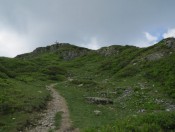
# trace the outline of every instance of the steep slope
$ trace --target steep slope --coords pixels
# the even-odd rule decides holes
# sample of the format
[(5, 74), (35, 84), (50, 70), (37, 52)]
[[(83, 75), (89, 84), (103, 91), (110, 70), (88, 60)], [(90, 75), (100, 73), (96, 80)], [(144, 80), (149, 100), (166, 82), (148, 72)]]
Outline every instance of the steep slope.
[[(30, 53), (19, 55), (15, 58), (11, 59), (7, 58), (0, 58), (0, 115), (4, 117), (0, 119), (0, 131), (14, 131), (23, 130), (22, 126), (32, 124), (32, 122), (28, 115), (31, 111), (33, 113), (44, 108), (49, 97), (49, 92), (44, 89), (43, 85), (52, 82), (57, 82), (58, 86), (57, 90), (66, 98), (70, 111), (70, 116), (73, 121), (73, 125), (81, 130), (88, 131), (97, 131), (97, 129), (107, 131), (120, 130), (131, 131), (129, 130), (142, 131), (151, 130), (155, 127), (155, 131), (165, 131), (174, 130), (173, 126), (175, 121), (173, 117), (175, 109), (175, 87), (175, 72), (174, 68), (175, 62), (175, 38), (167, 38), (152, 46), (147, 48), (140, 48), (132, 46), (119, 46), (115, 45), (107, 47), (104, 47), (96, 51), (67, 44), (57, 43), (50, 46), (37, 48), (37, 49)], [(105, 98), (112, 100), (114, 104), (106, 104), (108, 105), (89, 103), (86, 101), (86, 97)], [(16, 117), (21, 114), (26, 118), (19, 118), (17, 121)], [(31, 92), (31, 98), (26, 92)], [(16, 120), (11, 120), (13, 114), (15, 119)], [(26, 122), (21, 124), (20, 120)], [(23, 97), (23, 101), (18, 97)], [(162, 122), (167, 122), (166, 126)], [(108, 124), (114, 124), (107, 127)], [(18, 96), (10, 96), (11, 94)], [(119, 122), (122, 118), (123, 122)], [(128, 122), (129, 119), (133, 122)]]

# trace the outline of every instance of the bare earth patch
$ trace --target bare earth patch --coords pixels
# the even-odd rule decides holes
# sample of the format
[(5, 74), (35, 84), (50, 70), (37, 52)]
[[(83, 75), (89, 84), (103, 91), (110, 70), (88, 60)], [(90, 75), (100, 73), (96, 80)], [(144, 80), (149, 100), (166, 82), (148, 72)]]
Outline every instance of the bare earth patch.
[[(53, 87), (55, 86), (55, 84), (51, 84), (53, 85), (47, 86), (48, 90), (50, 90), (53, 99), (50, 101), (49, 102), (47, 108), (44, 112), (41, 113), (41, 117), (42, 117), (38, 122), (35, 127), (31, 128), (27, 128), (26, 131), (29, 132), (48, 132), (49, 130), (53, 130), (59, 132), (79, 132), (79, 129), (74, 129), (72, 126), (71, 120), (70, 119), (69, 112), (66, 101), (65, 100)], [(57, 112), (62, 112), (62, 117), (61, 124), (59, 130), (54, 130), (55, 128), (54, 121), (55, 121), (54, 119)]]

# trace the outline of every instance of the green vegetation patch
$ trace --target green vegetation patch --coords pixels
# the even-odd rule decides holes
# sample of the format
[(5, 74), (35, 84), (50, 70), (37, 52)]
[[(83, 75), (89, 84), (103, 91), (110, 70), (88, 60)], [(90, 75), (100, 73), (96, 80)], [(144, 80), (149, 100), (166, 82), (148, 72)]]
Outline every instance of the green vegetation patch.
[(30, 83), (25, 83), (20, 81), (10, 80), (1, 80), (0, 95), (0, 117), (1, 115), (0, 121), (1, 127), (0, 131), (2, 130), (3, 132), (8, 131), (18, 131), (23, 129), (23, 127), (30, 124), (29, 122), (34, 119), (34, 115), (37, 117), (35, 112), (44, 109), (46, 105), (48, 100), (50, 99), (50, 95), (48, 91), (47, 91), (45, 87), (45, 83), (43, 82), (36, 81), (29, 84)]
[(62, 116), (62, 112), (57, 112), (55, 116), (55, 128), (56, 130), (60, 128)]
[(159, 112), (157, 113), (146, 114), (138, 115), (134, 115), (123, 119), (116, 122), (116, 123), (99, 128), (96, 128), (86, 129), (83, 131), (90, 132), (94, 132), (98, 131), (103, 132), (134, 132), (132, 131), (137, 132), (155, 132), (160, 131), (158, 132), (169, 131), (174, 131), (175, 127), (175, 112)]
[[(96, 105), (90, 104), (85, 101), (86, 94), (85, 89), (80, 88), (76, 87), (72, 87), (71, 83), (70, 85), (66, 82), (62, 82), (64, 83), (59, 83), (57, 87), (58, 90), (61, 94), (66, 100), (68, 104), (69, 109), (71, 118), (73, 122), (74, 127), (76, 128), (80, 128), (80, 129), (88, 127), (100, 126), (111, 122), (115, 121), (115, 117), (116, 117), (113, 110), (109, 109), (113, 106), (112, 105), (108, 105), (108, 107), (105, 107), (100, 105)], [(100, 114), (98, 115), (94, 112), (98, 110), (99, 112), (100, 110)]]

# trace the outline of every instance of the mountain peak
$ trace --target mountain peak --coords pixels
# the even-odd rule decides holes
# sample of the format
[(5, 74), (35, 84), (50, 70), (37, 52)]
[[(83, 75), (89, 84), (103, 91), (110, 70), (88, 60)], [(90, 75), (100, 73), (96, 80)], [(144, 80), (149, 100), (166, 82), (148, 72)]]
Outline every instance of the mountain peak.
[(57, 55), (65, 60), (69, 60), (85, 54), (89, 51), (91, 51), (90, 49), (84, 48), (69, 44), (70, 43), (60, 43), (56, 42), (55, 44), (44, 47), (40, 47), (36, 48), (33, 52), (20, 55), (17, 56), (17, 58), (31, 58), (41, 55), (45, 53), (52, 53), (59, 54)]

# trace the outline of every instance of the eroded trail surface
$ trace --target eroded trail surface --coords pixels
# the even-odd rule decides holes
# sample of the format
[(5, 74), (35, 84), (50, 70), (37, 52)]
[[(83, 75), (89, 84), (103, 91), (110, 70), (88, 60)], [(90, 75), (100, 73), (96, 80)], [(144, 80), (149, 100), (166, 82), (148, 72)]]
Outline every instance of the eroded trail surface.
[[(50, 130), (54, 130), (54, 131), (55, 132), (79, 132), (79, 129), (73, 129), (72, 126), (71, 121), (69, 117), (69, 113), (67, 105), (65, 99), (53, 88), (55, 85), (56, 84), (51, 84), (53, 85), (47, 86), (48, 90), (50, 90), (51, 93), (53, 98), (48, 104), (47, 108), (43, 113), (42, 111), (41, 116), (42, 118), (37, 122), (39, 123), (35, 125), (37, 126), (33, 128), (29, 128), (28, 130), (25, 131), (30, 132), (48, 132)], [(54, 118), (57, 112), (61, 112), (62, 113), (62, 117), (61, 124), (59, 130), (55, 130), (53, 129), (55, 128), (54, 123)]]

